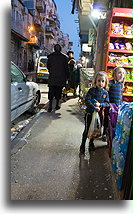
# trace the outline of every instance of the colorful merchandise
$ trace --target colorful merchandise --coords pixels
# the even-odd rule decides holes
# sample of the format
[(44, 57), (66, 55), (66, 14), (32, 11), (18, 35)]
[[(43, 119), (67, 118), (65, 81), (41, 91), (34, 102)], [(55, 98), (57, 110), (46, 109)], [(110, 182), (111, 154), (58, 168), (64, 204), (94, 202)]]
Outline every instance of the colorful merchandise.
[(109, 49), (114, 49), (114, 44), (113, 43), (109, 43)]
[(118, 114), (117, 122), (116, 126), (115, 137), (113, 138), (112, 145), (112, 164), (113, 170), (116, 176), (116, 181), (117, 187), (120, 191), (121, 187), (122, 181), (125, 164), (127, 149), (129, 140), (130, 132), (132, 117), (132, 112), (133, 104), (131, 103), (123, 103), (119, 109)]
[(130, 26), (126, 24), (124, 26), (124, 35), (131, 35), (131, 26)]
[(119, 34), (119, 30), (120, 24), (118, 23), (112, 23), (112, 34)]
[(129, 65), (133, 65), (133, 56), (128, 56), (128, 63)]
[(124, 28), (123, 23), (120, 23), (119, 30), (119, 34), (122, 35), (124, 34)]
[(130, 80), (131, 78), (131, 74), (129, 69), (126, 69), (126, 78), (124, 79)]
[(112, 78), (112, 76), (113, 70), (111, 69), (109, 69), (107, 74), (108, 76), (108, 78)]
[(132, 49), (132, 44), (130, 42), (126, 42), (125, 45), (126, 50), (127, 50), (131, 51)]

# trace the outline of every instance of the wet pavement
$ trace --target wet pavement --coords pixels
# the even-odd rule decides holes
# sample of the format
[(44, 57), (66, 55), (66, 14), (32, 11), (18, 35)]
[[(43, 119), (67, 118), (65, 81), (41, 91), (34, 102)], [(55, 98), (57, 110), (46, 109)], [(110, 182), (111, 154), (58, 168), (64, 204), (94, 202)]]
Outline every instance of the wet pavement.
[(61, 104), (61, 109), (57, 111), (54, 110), (50, 113), (47, 112), (47, 103), (34, 118), (12, 142), (11, 147), (11, 199), (14, 200), (113, 200), (118, 199), (117, 190), (116, 192), (114, 180), (112, 176), (112, 170), (108, 153), (107, 145), (100, 140), (95, 141), (96, 150), (89, 154), (87, 147), (88, 147), (88, 139), (87, 141), (85, 157), (79, 155), (79, 150), (82, 134), (84, 128), (83, 113), (78, 104), (78, 98), (72, 98)]

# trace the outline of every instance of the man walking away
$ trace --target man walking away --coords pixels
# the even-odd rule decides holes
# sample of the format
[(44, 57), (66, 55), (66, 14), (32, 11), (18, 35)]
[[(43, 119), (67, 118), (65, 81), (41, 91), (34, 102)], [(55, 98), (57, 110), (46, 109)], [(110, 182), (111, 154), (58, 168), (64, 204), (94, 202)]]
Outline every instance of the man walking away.
[(66, 84), (66, 80), (67, 82), (69, 72), (68, 67), (68, 57), (64, 54), (61, 51), (61, 46), (58, 44), (57, 43), (54, 47), (54, 52), (47, 56), (48, 57), (47, 66), (47, 67), (49, 71), (49, 75), (48, 84), (49, 90), (48, 95), (49, 103), (48, 112), (51, 112), (52, 110), (52, 103), (54, 96), (56, 100), (56, 110), (60, 109), (59, 102), (59, 101), (61, 98), (62, 93), (62, 89)]

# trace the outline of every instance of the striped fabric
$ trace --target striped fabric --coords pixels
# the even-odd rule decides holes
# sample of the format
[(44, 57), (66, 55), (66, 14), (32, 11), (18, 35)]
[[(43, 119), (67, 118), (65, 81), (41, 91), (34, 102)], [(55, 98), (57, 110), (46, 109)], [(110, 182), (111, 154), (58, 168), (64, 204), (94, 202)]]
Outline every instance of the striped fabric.
[(118, 81), (110, 80), (109, 83), (109, 99), (110, 103), (114, 103), (118, 106), (121, 105), (122, 99), (122, 93), (123, 83)]

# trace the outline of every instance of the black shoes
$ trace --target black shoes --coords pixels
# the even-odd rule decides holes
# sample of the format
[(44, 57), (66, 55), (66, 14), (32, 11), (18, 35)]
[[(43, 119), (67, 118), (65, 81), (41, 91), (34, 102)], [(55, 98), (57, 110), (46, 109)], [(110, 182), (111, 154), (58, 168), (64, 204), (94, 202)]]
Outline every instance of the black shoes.
[(104, 136), (103, 134), (102, 139), (103, 142), (107, 142), (107, 138), (105, 134)]
[(95, 149), (94, 143), (93, 145), (89, 146), (88, 151), (89, 149), (89, 152), (96, 150)]
[[(48, 110), (48, 112), (51, 112), (52, 111), (52, 107), (49, 107)], [(60, 106), (56, 106), (55, 109), (58, 110), (60, 109)]]
[(61, 107), (57, 105), (55, 108), (57, 110), (61, 109), (59, 108)]
[(51, 112), (52, 111), (52, 107), (49, 107), (48, 110), (48, 112)]
[[(91, 139), (89, 143), (88, 151), (90, 152), (95, 150), (95, 146), (93, 142), (94, 140), (95, 139)], [(84, 155), (85, 153), (85, 145), (84, 147), (81, 143), (80, 150), (80, 155)]]
[(89, 152), (96, 150), (95, 149), (95, 147), (93, 141), (90, 140), (89, 145), (89, 149), (88, 147)]
[(80, 147), (80, 155), (84, 155), (85, 153), (85, 147), (81, 146)]

